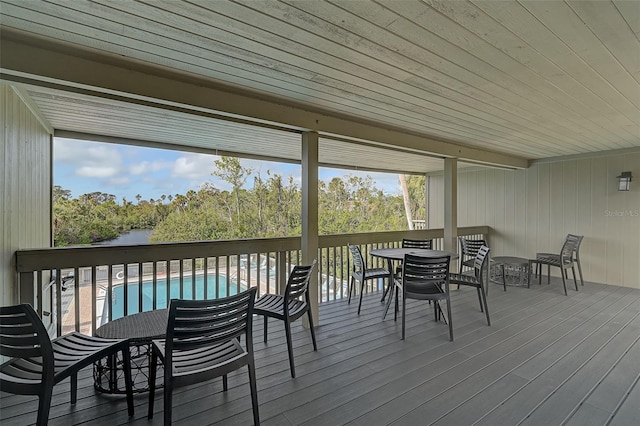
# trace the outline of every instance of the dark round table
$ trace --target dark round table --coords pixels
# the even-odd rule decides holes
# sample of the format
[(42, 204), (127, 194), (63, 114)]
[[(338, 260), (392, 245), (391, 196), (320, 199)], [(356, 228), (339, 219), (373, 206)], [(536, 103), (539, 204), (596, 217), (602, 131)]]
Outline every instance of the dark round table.
[[(148, 372), (152, 340), (164, 338), (167, 325), (168, 310), (162, 309), (143, 312), (130, 315), (109, 322), (96, 329), (95, 336), (104, 338), (129, 339), (131, 358), (131, 371), (134, 389), (136, 393), (149, 391), (148, 382)], [(99, 392), (114, 394), (125, 394), (124, 376), (121, 359), (117, 357), (110, 357), (94, 363), (94, 386)], [(157, 376), (162, 377), (162, 373)]]

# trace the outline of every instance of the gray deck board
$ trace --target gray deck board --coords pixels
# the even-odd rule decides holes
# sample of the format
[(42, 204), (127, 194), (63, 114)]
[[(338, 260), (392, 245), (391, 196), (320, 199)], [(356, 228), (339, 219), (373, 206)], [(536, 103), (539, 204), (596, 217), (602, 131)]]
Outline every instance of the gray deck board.
[[(338, 301), (321, 305), (317, 353), (312, 349), (309, 331), (296, 324), (292, 329), (297, 378), (290, 377), (282, 323), (270, 320), (268, 343), (262, 343), (262, 320), (256, 316), (254, 337), (261, 419), (265, 425), (412, 424), (466, 425), (539, 424), (605, 424), (611, 419), (611, 425), (640, 424), (640, 391), (637, 362), (640, 356), (640, 290), (586, 283), (578, 292), (570, 289), (568, 298), (562, 294), (560, 280), (554, 279), (551, 285), (532, 285), (531, 289), (509, 287), (506, 293), (494, 285), (488, 298), (493, 326), (489, 327), (479, 309), (475, 289), (466, 288), (452, 292), (454, 343), (449, 342), (446, 324), (433, 322), (433, 308), (423, 301), (409, 301), (407, 309), (407, 339), (400, 341), (400, 321), (393, 322), (393, 306), (383, 322), (379, 293), (364, 296), (361, 316), (356, 315), (357, 304)], [(248, 425), (252, 421), (247, 372), (245, 368), (229, 376), (229, 392), (222, 392), (221, 379), (174, 390), (174, 423), (178, 425)], [(124, 399), (95, 394), (90, 368), (80, 373), (78, 404), (70, 406), (68, 382), (55, 387), (49, 424), (66, 426), (83, 424), (136, 425), (154, 426), (162, 423), (161, 393), (157, 395), (154, 420), (146, 420), (147, 394), (135, 396), (136, 416), (129, 420)], [(0, 422), (3, 426), (35, 423), (36, 398), (0, 394)]]

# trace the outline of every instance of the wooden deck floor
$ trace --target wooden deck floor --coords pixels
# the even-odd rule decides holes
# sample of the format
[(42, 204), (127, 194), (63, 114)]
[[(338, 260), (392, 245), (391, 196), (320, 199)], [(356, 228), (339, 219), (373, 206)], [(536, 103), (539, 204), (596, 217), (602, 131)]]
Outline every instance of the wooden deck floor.
[[(294, 329), (294, 347), (298, 378), (290, 379), (283, 329), (272, 320), (268, 345), (262, 342), (262, 321), (256, 320), (256, 357), (261, 420), (264, 425), (428, 425), (639, 425), (640, 417), (640, 290), (586, 283), (578, 292), (571, 290), (566, 298), (559, 283), (533, 285), (530, 289), (510, 287), (506, 293), (493, 283), (489, 296), (492, 324), (489, 328), (478, 308), (475, 290), (467, 287), (453, 293), (454, 343), (449, 342), (446, 324), (434, 322), (432, 310), (425, 302), (408, 303), (407, 340), (400, 341), (400, 321), (394, 323), (392, 315), (382, 322), (379, 295), (366, 296), (361, 316), (355, 314), (357, 306), (340, 301), (321, 305), (317, 352), (313, 352), (309, 333), (298, 324)], [(246, 425), (252, 422), (246, 369), (229, 377), (229, 391), (223, 394), (221, 379), (177, 390), (174, 394), (174, 423), (193, 426), (209, 424)], [(136, 396), (136, 418), (128, 419), (123, 398), (113, 399), (94, 393), (90, 371), (86, 371), (79, 385), (79, 400), (74, 408), (68, 402), (68, 386), (65, 382), (56, 387), (49, 425), (105, 424), (162, 425), (161, 393), (156, 401), (156, 417), (148, 423), (146, 394)], [(3, 426), (35, 423), (37, 402), (31, 397), (1, 395), (0, 400), (0, 421)]]

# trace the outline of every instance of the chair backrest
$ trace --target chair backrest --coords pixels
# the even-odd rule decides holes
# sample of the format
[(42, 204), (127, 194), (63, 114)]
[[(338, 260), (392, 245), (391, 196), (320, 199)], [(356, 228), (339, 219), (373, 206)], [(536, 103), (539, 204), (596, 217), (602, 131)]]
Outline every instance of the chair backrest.
[(572, 234), (568, 234), (565, 240), (569, 240), (573, 241), (574, 245), (574, 254), (577, 260), (578, 258), (579, 260), (579, 251), (581, 243), (583, 239), (583, 236), (580, 236)]
[(312, 273), (317, 262), (315, 258), (311, 265), (295, 265), (288, 278), (288, 281), (285, 290), (285, 295), (288, 300), (298, 299), (303, 295), (308, 302), (308, 288)]
[(53, 379), (54, 371), (54, 359), (52, 343), (44, 325), (31, 305), (27, 304), (0, 307), (0, 355), (12, 358), (29, 358), (42, 357), (42, 381), (48, 381)]
[(579, 236), (571, 234), (568, 234), (563, 245), (560, 253), (561, 257), (562, 263), (569, 263), (574, 261), (574, 255), (576, 260), (579, 255), (579, 249), (583, 236)]
[(432, 294), (442, 292), (449, 293), (449, 274), (450, 256), (434, 257), (428, 257), (416, 256), (409, 254), (405, 254), (403, 261), (402, 280), (403, 278), (403, 291), (409, 294), (417, 295), (422, 294)]
[(482, 245), (479, 249), (474, 261), (474, 272), (476, 279), (481, 283), (483, 279), (483, 274), (490, 250), (489, 246)]
[(402, 242), (402, 247), (405, 248), (411, 248), (428, 249), (432, 249), (432, 240), (421, 240), (407, 239), (403, 239)]
[(363, 271), (366, 267), (359, 247), (354, 245), (348, 245), (348, 247), (351, 253), (353, 260), (353, 270), (354, 272)]
[(253, 287), (248, 290), (233, 296), (218, 299), (204, 300), (187, 300), (173, 299), (170, 303), (166, 337), (166, 350), (167, 364), (171, 363), (171, 355), (173, 350), (187, 350), (207, 347), (228, 341), (245, 333), (247, 344), (247, 350), (252, 351), (252, 319), (254, 302), (257, 288)]
[(459, 237), (460, 244), (461, 248), (461, 256), (474, 257), (477, 255), (479, 248), (483, 246), (488, 246), (486, 240), (482, 239), (477, 240), (462, 238), (464, 237)]

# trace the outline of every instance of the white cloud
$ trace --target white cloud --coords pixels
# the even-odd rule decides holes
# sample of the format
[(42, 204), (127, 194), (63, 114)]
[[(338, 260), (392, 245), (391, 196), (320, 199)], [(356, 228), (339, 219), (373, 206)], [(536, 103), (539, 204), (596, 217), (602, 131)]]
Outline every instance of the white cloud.
[(176, 159), (172, 168), (172, 177), (180, 179), (180, 178), (203, 182), (212, 178), (211, 173), (214, 169), (214, 163), (215, 159), (213, 156), (204, 154), (187, 154)]
[(89, 143), (84, 141), (67, 139), (55, 139), (54, 161), (72, 167), (76, 168), (74, 174), (79, 176), (86, 177), (107, 178), (122, 172), (122, 156), (116, 145), (93, 142)]
[(114, 177), (108, 180), (107, 183), (108, 185), (121, 186), (128, 186), (132, 181), (129, 177), (125, 176), (117, 176), (119, 177)]
[(142, 162), (129, 165), (129, 172), (134, 175), (138, 175), (156, 172), (160, 171), (164, 169), (172, 169), (172, 162), (158, 162), (160, 161), (152, 162), (144, 161)]

